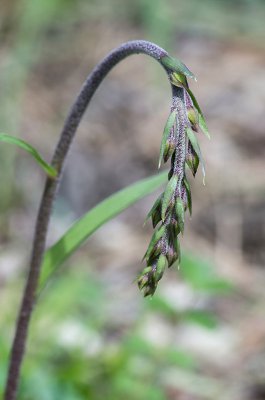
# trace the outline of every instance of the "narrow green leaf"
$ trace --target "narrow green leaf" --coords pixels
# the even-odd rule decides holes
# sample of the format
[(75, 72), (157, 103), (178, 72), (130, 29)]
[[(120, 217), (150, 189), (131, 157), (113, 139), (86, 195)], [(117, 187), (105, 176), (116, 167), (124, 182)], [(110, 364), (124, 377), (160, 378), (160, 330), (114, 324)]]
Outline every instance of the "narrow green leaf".
[(41, 156), (36, 149), (26, 142), (18, 138), (2, 133), (0, 133), (0, 141), (11, 144), (13, 144), (23, 149), (29, 153), (31, 155), (32, 155), (37, 162), (42, 168), (46, 173), (46, 174), (54, 179), (57, 175), (57, 171), (50, 165), (46, 162), (44, 160)]
[(170, 205), (171, 200), (176, 188), (178, 180), (178, 176), (177, 175), (173, 175), (169, 181), (166, 187), (163, 198), (161, 209), (161, 215), (163, 222), (165, 219), (166, 213), (168, 208)]
[(201, 152), (197, 137), (194, 133), (192, 129), (188, 128), (187, 127), (186, 132), (193, 148), (199, 159), (201, 163), (203, 178), (203, 182), (205, 185), (205, 168), (204, 163)]
[(199, 116), (199, 125), (203, 133), (210, 139), (210, 135), (205, 119), (200, 107), (194, 95), (190, 89), (188, 88), (187, 90), (191, 98), (195, 108), (197, 109)]
[(175, 110), (171, 112), (167, 120), (164, 130), (162, 138), (160, 152), (158, 168), (160, 168), (164, 153), (167, 140), (170, 134), (170, 132), (174, 125), (176, 120), (176, 110)]
[(176, 211), (177, 221), (181, 232), (183, 235), (184, 229), (184, 212), (185, 214), (183, 202), (181, 198), (179, 196), (176, 201)]
[(186, 311), (182, 314), (182, 320), (197, 324), (205, 328), (210, 329), (214, 329), (218, 326), (218, 322), (214, 314), (208, 311), (202, 310), (195, 310), (191, 309)]
[(190, 78), (196, 79), (195, 75), (190, 71), (186, 65), (179, 60), (173, 57), (169, 56), (165, 56), (161, 58), (161, 61), (162, 63), (166, 68), (178, 73), (184, 74), (186, 76)]
[(103, 201), (93, 208), (80, 219), (74, 223), (62, 237), (50, 248), (46, 252), (42, 266), (42, 270), (39, 285), (39, 290), (43, 288), (49, 278), (65, 260), (69, 258), (73, 252), (81, 246), (86, 240), (90, 236), (105, 223), (120, 213), (138, 200), (151, 193), (157, 188), (165, 182), (167, 174), (164, 171), (163, 173), (141, 180), (114, 194)]

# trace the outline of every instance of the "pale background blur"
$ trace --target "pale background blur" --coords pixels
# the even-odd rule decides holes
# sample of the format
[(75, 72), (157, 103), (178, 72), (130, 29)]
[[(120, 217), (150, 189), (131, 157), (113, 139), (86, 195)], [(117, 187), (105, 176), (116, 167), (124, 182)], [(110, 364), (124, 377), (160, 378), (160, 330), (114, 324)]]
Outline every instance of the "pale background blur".
[[(83, 81), (91, 70), (111, 49), (128, 40), (143, 39), (155, 42), (183, 61), (197, 75), (198, 83), (190, 83), (205, 115), (212, 137), (210, 142), (201, 134), (201, 146), (206, 165), (206, 187), (202, 185), (201, 173), (192, 184), (194, 210), (192, 219), (187, 218), (185, 237), (181, 242), (185, 261), (179, 272), (173, 268), (166, 273), (153, 300), (142, 300), (134, 281), (142, 266), (141, 260), (152, 231), (150, 224), (143, 227), (143, 221), (157, 194), (148, 196), (102, 228), (62, 268), (57, 278), (44, 293), (35, 314), (19, 399), (58, 400), (111, 399), (191, 400), (204, 399), (265, 400), (265, 271), (265, 161), (265, 48), (264, 39), (265, 1), (259, 0), (112, 0), (108, 1), (82, 0), (0, 0), (0, 130), (30, 141), (49, 161), (65, 117)], [(49, 235), (49, 244), (54, 243), (73, 221), (103, 198), (137, 180), (156, 173), (161, 136), (170, 106), (170, 88), (162, 68), (147, 56), (129, 57), (113, 70), (97, 92), (82, 122), (68, 160)], [(26, 154), (5, 144), (0, 145), (0, 329), (0, 391), (3, 385), (16, 312), (26, 272), (37, 209), (45, 176)], [(216, 275), (216, 286), (204, 282), (204, 271)], [(219, 290), (223, 281), (229, 282), (230, 290)]]

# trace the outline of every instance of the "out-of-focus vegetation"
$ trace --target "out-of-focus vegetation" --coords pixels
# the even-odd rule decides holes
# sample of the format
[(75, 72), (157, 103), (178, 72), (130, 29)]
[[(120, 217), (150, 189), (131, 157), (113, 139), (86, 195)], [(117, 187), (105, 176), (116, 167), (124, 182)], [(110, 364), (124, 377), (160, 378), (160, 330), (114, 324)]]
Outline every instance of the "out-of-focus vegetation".
[[(54, 281), (42, 294), (33, 321), (27, 355), (23, 369), (19, 400), (76, 399), (165, 399), (182, 400), (205, 399), (264, 400), (264, 366), (265, 338), (264, 315), (264, 225), (264, 121), (264, 27), (265, 5), (263, 0), (178, 0), (95, 1), (75, 0), (1, 0), (0, 9), (0, 131), (18, 136), (31, 142), (49, 159), (68, 109), (82, 81), (99, 59), (121, 42), (137, 38), (151, 40), (164, 47), (187, 63), (198, 77), (200, 84), (197, 89), (212, 133), (211, 143), (203, 142), (203, 151), (206, 155), (207, 185), (205, 190), (193, 184), (194, 216), (185, 235), (184, 246), (186, 254), (197, 254), (193, 258), (186, 256), (179, 271), (173, 271), (152, 300), (141, 300), (134, 282), (147, 241), (141, 225), (152, 201), (146, 200), (103, 228), (81, 252), (74, 256), (68, 268), (63, 267)], [(79, 137), (73, 149), (57, 203), (49, 239), (49, 245), (61, 235), (72, 221), (105, 196), (137, 179), (154, 173), (157, 164), (160, 136), (168, 109), (168, 87), (152, 62), (135, 58), (118, 67), (104, 83), (105, 88), (99, 91), (79, 131)], [(3, 388), (15, 317), (25, 276), (33, 228), (43, 177), (28, 158), (10, 148), (0, 146), (0, 305), (0, 384)], [(205, 257), (213, 261), (208, 265), (202, 261)]]
[[(219, 321), (210, 310), (203, 307), (191, 308), (187, 307), (181, 308), (169, 302), (165, 295), (158, 295), (148, 302), (143, 301), (137, 307), (137, 314), (129, 324), (126, 315), (121, 316), (124, 320), (115, 315), (119, 308), (112, 310), (109, 307), (110, 298), (102, 281), (91, 270), (90, 262), (88, 266), (70, 266), (66, 274), (62, 271), (54, 283), (41, 295), (31, 328), (30, 349), (24, 368), (23, 377), (20, 390), (19, 400), (29, 399), (51, 400), (63, 397), (67, 399), (121, 399), (125, 396), (131, 399), (147, 398), (154, 399), (167, 399), (169, 393), (179, 390), (209, 398), (224, 388), (213, 379), (207, 379), (201, 370), (197, 359), (188, 349), (182, 349), (175, 340), (174, 335), (167, 337), (157, 331), (159, 318), (165, 333), (171, 329), (173, 333), (186, 324), (197, 324), (207, 331), (217, 328)], [(225, 281), (217, 277), (210, 266), (189, 257), (184, 259), (182, 266), (187, 290), (195, 289), (194, 296), (207, 298), (212, 291), (215, 295), (229, 295), (232, 287)], [(1, 351), (0, 370), (0, 382), (2, 391), (6, 367), (6, 362), (10, 340), (10, 326), (15, 316), (14, 292), (20, 289), (16, 282), (5, 291), (7, 305), (1, 314), (2, 332), (0, 346)], [(189, 381), (194, 379), (205, 384), (200, 388), (190, 387)]]

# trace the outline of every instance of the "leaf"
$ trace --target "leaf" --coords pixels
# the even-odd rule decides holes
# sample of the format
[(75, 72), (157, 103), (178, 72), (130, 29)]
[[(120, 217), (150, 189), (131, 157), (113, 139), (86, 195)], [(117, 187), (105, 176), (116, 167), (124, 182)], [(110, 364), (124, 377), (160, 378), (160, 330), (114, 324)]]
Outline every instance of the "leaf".
[(195, 358), (190, 354), (186, 351), (184, 351), (175, 347), (175, 345), (173, 349), (170, 345), (169, 349), (165, 351), (165, 356), (166, 358), (168, 363), (175, 365), (184, 369), (186, 369), (190, 372), (191, 370), (195, 368), (196, 364)]
[(192, 91), (188, 88), (187, 90), (191, 98), (195, 108), (197, 109), (199, 116), (199, 125), (203, 133), (210, 139), (210, 135), (205, 119), (200, 107)]
[(192, 129), (188, 128), (187, 127), (186, 132), (193, 148), (199, 158), (200, 162), (201, 162), (203, 178), (203, 182), (205, 185), (205, 168), (204, 163), (199, 145), (198, 140)]
[(70, 257), (72, 253), (82, 245), (86, 240), (90, 236), (105, 223), (120, 213), (138, 200), (151, 193), (163, 183), (166, 179), (166, 174), (164, 171), (163, 173), (144, 179), (125, 188), (112, 195), (97, 205), (72, 225), (64, 235), (50, 248), (46, 252), (44, 258), (39, 285), (39, 291), (42, 289), (50, 277), (64, 261)]
[(153, 297), (152, 302), (146, 303), (146, 305), (150, 311), (155, 311), (156, 315), (157, 313), (161, 313), (163, 317), (166, 317), (170, 319), (174, 319), (178, 318), (179, 314), (178, 312), (172, 303), (163, 296), (162, 298), (158, 293), (157, 295)]
[(163, 157), (166, 144), (168, 138), (170, 134), (170, 132), (173, 127), (175, 123), (176, 117), (176, 110), (175, 110), (171, 112), (167, 120), (164, 130), (162, 138), (160, 152), (158, 168), (160, 168)]
[(166, 214), (168, 208), (170, 205), (171, 200), (176, 188), (178, 181), (178, 177), (177, 175), (173, 175), (169, 181), (166, 187), (163, 198), (162, 202), (161, 211), (161, 217), (164, 222)]
[(179, 60), (173, 57), (169, 56), (165, 56), (161, 58), (161, 61), (162, 63), (166, 68), (178, 73), (184, 74), (186, 76), (190, 78), (196, 79), (195, 75), (190, 71), (186, 65)]
[(179, 196), (176, 201), (176, 211), (177, 221), (181, 232), (183, 235), (184, 229), (184, 207), (182, 199)]
[(221, 293), (228, 294), (233, 288), (232, 284), (227, 280), (218, 276), (215, 271), (213, 265), (209, 264), (200, 258), (199, 257), (195, 257), (189, 254), (184, 254), (181, 265), (180, 273), (181, 273), (183, 279), (191, 285), (193, 289), (201, 291), (211, 292), (216, 294)]
[(42, 168), (46, 173), (49, 177), (56, 178), (57, 174), (57, 171), (51, 165), (44, 161), (44, 160), (41, 156), (36, 149), (26, 142), (18, 138), (2, 133), (0, 133), (0, 141), (11, 144), (14, 144), (28, 152), (31, 156), (32, 155), (37, 162)]
[(194, 323), (208, 329), (214, 329), (216, 328), (218, 323), (216, 318), (213, 314), (213, 313), (203, 310), (194, 310), (190, 309), (190, 310), (185, 311), (182, 316), (185, 322), (186, 321)]

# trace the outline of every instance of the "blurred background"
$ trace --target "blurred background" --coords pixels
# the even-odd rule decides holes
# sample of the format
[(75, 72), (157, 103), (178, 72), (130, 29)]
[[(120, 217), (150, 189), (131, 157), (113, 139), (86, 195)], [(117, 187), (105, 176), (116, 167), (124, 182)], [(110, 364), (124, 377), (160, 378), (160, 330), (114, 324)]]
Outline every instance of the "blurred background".
[[(88, 73), (111, 49), (128, 40), (143, 39), (155, 42), (186, 63), (199, 80), (191, 86), (204, 112), (212, 137), (210, 142), (201, 135), (201, 146), (206, 164), (206, 187), (200, 174), (192, 184), (194, 210), (192, 219), (187, 218), (185, 236), (182, 241), (183, 261), (179, 270), (173, 268), (167, 271), (153, 299), (143, 299), (134, 280), (141, 268), (141, 261), (152, 231), (150, 224), (143, 227), (143, 221), (159, 191), (145, 198), (100, 229), (63, 267), (43, 293), (34, 314), (19, 394), (19, 400), (68, 400), (103, 399), (198, 400), (202, 399), (265, 400), (265, 270), (265, 176), (264, 171), (265, 127), (265, 49), (264, 40), (265, 0), (108, 0), (0, 0), (0, 131), (28, 139), (49, 161), (68, 110)], [(142, 55), (129, 57), (113, 70), (96, 94), (84, 118), (69, 157), (50, 229), (48, 244), (52, 243), (84, 212), (113, 192), (139, 179), (156, 173), (161, 134), (170, 108), (170, 88), (162, 68), (154, 60)], [(3, 389), (15, 319), (27, 268), (36, 215), (45, 175), (26, 154), (6, 144), (0, 144), (0, 331), (0, 393)]]

